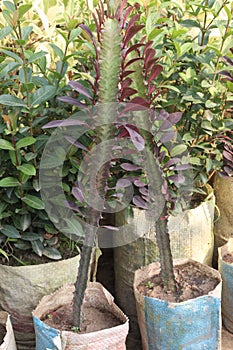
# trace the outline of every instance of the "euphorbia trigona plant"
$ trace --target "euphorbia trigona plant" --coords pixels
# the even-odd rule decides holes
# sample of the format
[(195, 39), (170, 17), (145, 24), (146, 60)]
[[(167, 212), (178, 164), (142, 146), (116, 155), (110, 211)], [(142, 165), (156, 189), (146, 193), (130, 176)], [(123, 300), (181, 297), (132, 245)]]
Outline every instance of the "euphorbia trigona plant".
[[(178, 144), (174, 125), (181, 117), (180, 113), (169, 114), (163, 111), (157, 115), (154, 110), (157, 93), (154, 81), (161, 71), (162, 67), (155, 57), (155, 51), (152, 47), (152, 42), (145, 42), (144, 38), (137, 40), (138, 34), (143, 26), (139, 24), (140, 14), (134, 13), (136, 7), (127, 5), (127, 1), (123, 1), (114, 9), (108, 4), (100, 2), (97, 13), (94, 17), (96, 25), (96, 36), (84, 24), (79, 25), (91, 41), (95, 50), (94, 68), (95, 76), (94, 81), (88, 81), (91, 91), (80, 82), (72, 81), (68, 84), (78, 93), (78, 98), (63, 96), (60, 100), (82, 108), (88, 111), (88, 106), (95, 106), (96, 112), (93, 118), (93, 123), (98, 120), (97, 127), (90, 126), (91, 142), (89, 146), (89, 152), (92, 156), (88, 171), (89, 181), (89, 200), (96, 190), (104, 200), (98, 210), (86, 206), (80, 195), (84, 187), (77, 181), (72, 192), (78, 202), (85, 206), (86, 229), (78, 275), (76, 283), (73, 304), (73, 325), (80, 327), (82, 305), (87, 282), (92, 249), (109, 194), (117, 196), (119, 185), (109, 189), (109, 182), (111, 178), (113, 161), (109, 157), (109, 150), (105, 147), (94, 147), (109, 140), (114, 140), (124, 138), (130, 140), (132, 147), (137, 151), (143, 151), (147, 166), (133, 177), (127, 179), (140, 187), (139, 194), (133, 197), (133, 203), (142, 208), (152, 207), (152, 213), (160, 210), (160, 214), (156, 224), (156, 235), (160, 252), (161, 268), (161, 275), (166, 289), (176, 293), (176, 284), (174, 275), (167, 223), (168, 213), (174, 206), (177, 188), (181, 191), (185, 190), (185, 178), (180, 172), (188, 168), (187, 159), (183, 156), (184, 148)], [(132, 163), (123, 163), (121, 169), (125, 170), (122, 178), (129, 170), (134, 168)], [(59, 122), (51, 122), (47, 127), (59, 126)], [(103, 164), (96, 176), (94, 174), (99, 164)], [(134, 124), (128, 116), (135, 113)], [(85, 150), (80, 142), (73, 143)], [(66, 121), (62, 121), (62, 125), (66, 126)], [(146, 179), (144, 184), (139, 180)]]

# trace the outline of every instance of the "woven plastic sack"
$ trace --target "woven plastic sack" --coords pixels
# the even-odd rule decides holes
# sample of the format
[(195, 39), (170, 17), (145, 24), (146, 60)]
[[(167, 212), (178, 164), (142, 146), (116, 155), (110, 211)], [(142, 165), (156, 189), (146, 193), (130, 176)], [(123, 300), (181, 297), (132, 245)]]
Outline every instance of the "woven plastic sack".
[(47, 350), (49, 349), (56, 350), (125, 350), (126, 348), (125, 344), (128, 331), (128, 319), (114, 302), (113, 298), (109, 292), (99, 283), (95, 282), (90, 282), (86, 291), (84, 302), (86, 306), (100, 307), (105, 310), (110, 312), (123, 322), (122, 324), (111, 328), (104, 329), (99, 331), (83, 334), (79, 334), (75, 332), (67, 331), (60, 331), (45, 324), (41, 319), (45, 315), (52, 311), (50, 310), (55, 310), (62, 306), (70, 304), (72, 301), (74, 289), (73, 285), (65, 286), (56, 292), (43, 298), (33, 313), (33, 317), (36, 334), (36, 350)]
[(221, 274), (222, 278), (222, 313), (223, 323), (229, 332), (233, 333), (233, 266), (232, 264), (227, 262), (223, 260), (224, 255), (231, 254), (233, 254), (233, 238), (230, 238), (228, 242), (224, 245), (218, 249), (219, 255), (219, 270)]
[(36, 265), (11, 267), (13, 266), (0, 265), (0, 308), (8, 312), (11, 316), (11, 320), (13, 327), (18, 350), (31, 350), (35, 349), (35, 335), (31, 313), (43, 296), (53, 292), (66, 283), (74, 283), (76, 279), (78, 266), (80, 256), (65, 260)]
[(215, 224), (214, 229), (215, 246), (214, 259), (215, 265), (217, 265), (217, 252), (218, 248), (227, 243), (230, 237), (233, 237), (233, 217), (232, 213), (233, 203), (233, 179), (229, 177), (230, 178), (224, 178), (218, 174), (215, 176), (214, 187), (214, 191), (216, 198), (216, 205), (218, 209), (219, 214), (218, 219)]
[(10, 318), (10, 317), (7, 312), (1, 311), (0, 312), (0, 324), (5, 327), (6, 327), (6, 333), (4, 338), (2, 344), (0, 344), (0, 350), (17, 350), (15, 341), (14, 334), (11, 323)]
[(198, 349), (217, 350), (221, 350), (221, 291), (222, 285), (220, 273), (206, 265), (187, 259), (178, 259), (174, 261), (174, 266), (185, 264), (190, 262), (199, 268), (204, 274), (218, 279), (219, 283), (214, 289), (207, 294), (199, 297), (178, 303), (165, 301), (163, 300), (142, 295), (137, 288), (140, 283), (157, 274), (160, 272), (160, 264), (154, 263), (135, 271), (134, 290), (136, 301), (139, 325), (142, 337), (142, 346), (143, 350), (177, 350), (181, 349), (194, 350)]

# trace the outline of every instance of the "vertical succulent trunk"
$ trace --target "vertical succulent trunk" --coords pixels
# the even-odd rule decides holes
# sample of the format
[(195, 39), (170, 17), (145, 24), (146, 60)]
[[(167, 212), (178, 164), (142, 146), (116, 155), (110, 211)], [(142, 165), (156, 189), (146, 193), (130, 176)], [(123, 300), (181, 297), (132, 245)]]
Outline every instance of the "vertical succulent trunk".
[[(114, 114), (115, 104), (117, 100), (118, 88), (118, 84), (121, 62), (121, 31), (118, 23), (116, 19), (107, 18), (104, 25), (101, 43), (100, 65), (99, 100), (97, 119), (98, 118), (96, 133), (96, 144), (100, 144), (103, 142), (114, 138)], [(81, 260), (77, 280), (75, 284), (75, 289), (73, 301), (73, 326), (80, 328), (82, 305), (88, 278), (88, 271), (90, 263), (91, 255), (95, 240), (101, 214), (101, 210), (97, 211), (90, 207), (87, 214), (88, 229), (85, 234), (85, 239), (81, 255)], [(99, 152), (93, 149), (90, 167), (90, 185), (89, 192), (91, 196), (96, 189), (99, 195), (104, 199), (109, 172), (110, 163), (109, 160), (109, 150), (102, 146)], [(93, 175), (100, 164), (103, 165), (98, 173), (96, 179)]]
[[(148, 164), (147, 175), (152, 191), (152, 199), (158, 209), (163, 208), (161, 215), (155, 224), (156, 232), (156, 238), (159, 250), (161, 270), (161, 276), (165, 289), (170, 291), (177, 295), (177, 290), (173, 267), (172, 252), (171, 253), (170, 239), (167, 224), (167, 215), (166, 202), (162, 191), (163, 179), (158, 162), (154, 155), (155, 151), (154, 146), (153, 135), (147, 130), (150, 130), (150, 123), (148, 113), (147, 111), (141, 111), (139, 115), (135, 118), (137, 126), (140, 130), (140, 132), (145, 141), (145, 151), (147, 159), (147, 166)], [(143, 81), (143, 74), (142, 67), (138, 61), (137, 61), (132, 64), (131, 69), (134, 71), (131, 76), (133, 83), (132, 87), (136, 89), (139, 96), (148, 101), (148, 96), (145, 85)], [(131, 59), (136, 57), (131, 56)]]

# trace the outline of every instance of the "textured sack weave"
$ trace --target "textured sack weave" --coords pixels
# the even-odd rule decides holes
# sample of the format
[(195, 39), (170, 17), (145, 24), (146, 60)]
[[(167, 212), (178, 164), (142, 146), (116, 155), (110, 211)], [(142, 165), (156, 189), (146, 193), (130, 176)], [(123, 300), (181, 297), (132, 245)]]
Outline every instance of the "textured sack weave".
[(233, 265), (224, 261), (223, 257), (227, 254), (232, 254), (233, 252), (233, 238), (230, 238), (228, 242), (224, 245), (218, 249), (219, 255), (219, 270), (221, 274), (223, 282), (222, 293), (222, 313), (223, 323), (229, 332), (233, 333)]
[(187, 259), (178, 259), (174, 261), (174, 266), (186, 264), (190, 262), (206, 275), (210, 276), (219, 281), (216, 287), (207, 294), (199, 297), (178, 303), (170, 302), (142, 295), (137, 288), (140, 283), (159, 273), (160, 269), (159, 263), (152, 263), (135, 272), (134, 289), (137, 307), (138, 320), (142, 337), (142, 346), (143, 350), (173, 350), (184, 349), (197, 350), (195, 349), (217, 350), (221, 350), (221, 293), (222, 285), (220, 273), (206, 265)]
[(67, 283), (75, 283), (79, 260), (79, 256), (65, 260), (42, 264), (27, 266), (20, 266), (14, 267), (10, 266), (0, 265), (0, 308), (6, 311), (10, 314), (18, 350), (31, 350), (35, 349), (35, 335), (31, 313), (43, 296), (54, 291), (58, 288)]
[(74, 286), (72, 285), (65, 286), (56, 292), (43, 298), (33, 313), (33, 316), (36, 333), (36, 350), (44, 350), (48, 349), (57, 350), (126, 350), (125, 343), (128, 332), (128, 319), (113, 301), (113, 297), (100, 283), (92, 282), (88, 283), (88, 287), (85, 293), (84, 305), (95, 307), (100, 307), (116, 316), (120, 320), (122, 321), (122, 324), (111, 328), (85, 334), (79, 334), (74, 332), (64, 331), (60, 331), (49, 326), (40, 320), (41, 318), (52, 310), (55, 310), (62, 306), (70, 304), (73, 298)]
[(233, 179), (231, 178), (227, 179), (220, 176), (221, 175), (216, 175), (214, 183), (214, 191), (216, 198), (216, 205), (219, 211), (219, 216), (217, 221), (216, 221), (214, 229), (215, 245), (214, 260), (216, 266), (217, 264), (217, 249), (228, 241), (230, 237), (233, 237), (233, 216), (232, 212), (233, 204)]
[(0, 311), (0, 324), (5, 327), (6, 327), (6, 334), (3, 340), (3, 342), (4, 343), (0, 344), (0, 350), (17, 350), (13, 331), (10, 319), (10, 316), (6, 313), (8, 312)]

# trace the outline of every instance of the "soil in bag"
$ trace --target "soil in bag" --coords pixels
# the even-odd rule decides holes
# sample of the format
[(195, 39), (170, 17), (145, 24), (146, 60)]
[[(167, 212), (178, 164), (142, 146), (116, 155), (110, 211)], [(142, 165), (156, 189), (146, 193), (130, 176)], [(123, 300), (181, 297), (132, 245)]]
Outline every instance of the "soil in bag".
[(148, 280), (144, 280), (138, 287), (140, 293), (146, 296), (153, 297), (171, 302), (181, 302), (199, 297), (203, 295), (206, 295), (218, 285), (219, 281), (218, 279), (203, 273), (203, 271), (200, 271), (198, 267), (189, 263), (185, 264), (174, 267), (174, 271), (175, 277), (177, 284), (177, 288), (180, 294), (175, 295), (165, 289), (162, 282), (160, 274), (152, 277)]
[(56, 310), (53, 310), (43, 317), (42, 321), (51, 327), (58, 329), (61, 331), (76, 331), (81, 334), (82, 333), (88, 333), (97, 331), (108, 328), (111, 328), (122, 324), (122, 321), (116, 317), (110, 312), (104, 309), (99, 309), (94, 307), (88, 306), (83, 306), (83, 318), (80, 329), (76, 329), (72, 325), (72, 304), (68, 305), (70, 306), (65, 305), (60, 307)]

